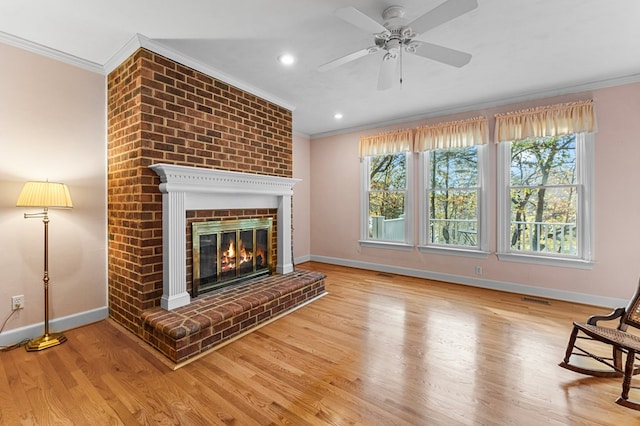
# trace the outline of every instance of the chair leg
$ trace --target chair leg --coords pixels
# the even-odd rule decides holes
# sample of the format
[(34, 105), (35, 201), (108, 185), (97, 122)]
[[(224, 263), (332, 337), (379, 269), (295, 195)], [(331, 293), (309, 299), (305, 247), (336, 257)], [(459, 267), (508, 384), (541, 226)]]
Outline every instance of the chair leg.
[[(622, 377), (622, 356), (624, 352), (614, 346), (613, 353), (613, 363), (608, 362), (609, 358), (604, 359), (581, 349), (575, 345), (580, 331), (574, 324), (567, 346), (564, 358), (558, 365), (569, 370), (583, 374), (599, 377)], [(570, 359), (573, 354), (576, 353), (576, 347), (585, 357), (590, 357), (606, 365), (612, 369), (608, 370), (606, 369), (600, 370), (592, 368), (587, 368), (583, 366), (572, 364)], [(639, 367), (635, 373), (639, 372), (640, 368)], [(615, 364), (616, 368), (612, 368)]]
[(576, 339), (577, 339), (577, 335), (579, 331), (577, 327), (574, 326), (569, 339), (566, 350), (565, 355), (563, 362), (566, 365), (570, 364), (569, 363), (570, 358), (572, 354)]
[(640, 410), (640, 403), (629, 400), (629, 391), (631, 387), (631, 383), (634, 371), (635, 359), (635, 351), (629, 350), (628, 349), (624, 372), (624, 376), (621, 395), (615, 402), (620, 405), (637, 410)]
[(629, 350), (627, 354), (627, 358), (624, 372), (623, 387), (622, 393), (621, 395), (624, 400), (628, 399), (631, 381), (633, 375), (633, 371), (635, 356), (635, 352), (630, 350)]
[(613, 348), (613, 361), (615, 368), (619, 370), (620, 371), (622, 371), (623, 367), (623, 357), (622, 359), (623, 352), (621, 349), (614, 345)]

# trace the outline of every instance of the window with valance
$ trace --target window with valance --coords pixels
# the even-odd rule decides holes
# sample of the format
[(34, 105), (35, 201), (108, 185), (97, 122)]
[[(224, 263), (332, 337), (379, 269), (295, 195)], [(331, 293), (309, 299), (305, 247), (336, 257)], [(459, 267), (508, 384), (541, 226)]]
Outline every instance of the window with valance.
[(422, 126), (415, 130), (414, 148), (420, 155), (420, 246), (422, 250), (457, 250), (481, 252), (486, 249), (486, 204), (484, 192), (484, 183), (486, 150), (485, 146), (488, 141), (488, 121), (486, 117), (476, 117), (464, 120), (452, 121)]
[(412, 219), (412, 168), (413, 134), (412, 130), (399, 130), (360, 138), (359, 145), (359, 154), (361, 158), (362, 188), (361, 215), (361, 243), (381, 244), (410, 247), (413, 226)]
[(498, 145), (498, 206), (498, 252), (501, 259), (561, 264), (588, 265), (592, 259), (593, 235), (593, 205), (592, 188), (594, 166), (593, 142), (596, 125), (593, 101), (589, 100), (528, 109), (496, 115), (495, 130), (495, 141)]

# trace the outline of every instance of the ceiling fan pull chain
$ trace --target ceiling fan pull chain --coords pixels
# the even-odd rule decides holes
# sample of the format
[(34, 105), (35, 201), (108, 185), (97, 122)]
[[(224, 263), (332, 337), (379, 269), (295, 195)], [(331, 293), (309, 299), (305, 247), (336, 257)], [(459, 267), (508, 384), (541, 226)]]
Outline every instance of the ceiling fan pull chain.
[(404, 47), (402, 44), (400, 47), (400, 58), (399, 56), (400, 65), (399, 63), (400, 69), (400, 89), (402, 88), (403, 78), (403, 53)]

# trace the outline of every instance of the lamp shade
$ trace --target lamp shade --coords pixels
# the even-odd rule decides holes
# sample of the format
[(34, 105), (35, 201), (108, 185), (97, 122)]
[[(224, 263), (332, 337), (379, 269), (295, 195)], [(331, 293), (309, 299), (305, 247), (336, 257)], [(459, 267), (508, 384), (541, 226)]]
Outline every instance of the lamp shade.
[(26, 182), (19, 196), (16, 207), (35, 207), (72, 208), (72, 202), (69, 191), (66, 185), (62, 183), (51, 182), (34, 181), (32, 182)]

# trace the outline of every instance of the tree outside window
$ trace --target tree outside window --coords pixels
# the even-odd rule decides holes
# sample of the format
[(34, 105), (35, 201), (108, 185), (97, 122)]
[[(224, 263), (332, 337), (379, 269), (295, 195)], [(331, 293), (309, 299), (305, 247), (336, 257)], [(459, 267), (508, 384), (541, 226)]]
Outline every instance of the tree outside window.
[(578, 171), (576, 134), (539, 138), (530, 138), (510, 142), (510, 173), (509, 188), (510, 210), (510, 232), (509, 243), (510, 251), (516, 252), (568, 256), (578, 256), (581, 242), (579, 229), (580, 185)]
[(406, 207), (407, 185), (407, 154), (403, 153), (392, 154), (369, 157), (367, 203), (368, 201), (368, 239), (388, 241), (395, 241), (404, 242), (406, 231)]
[(478, 164), (478, 146), (462, 148), (439, 149), (430, 151), (426, 157), (427, 163), (426, 190), (427, 212), (427, 245), (462, 246), (472, 248), (479, 248), (479, 202), (480, 194)]

